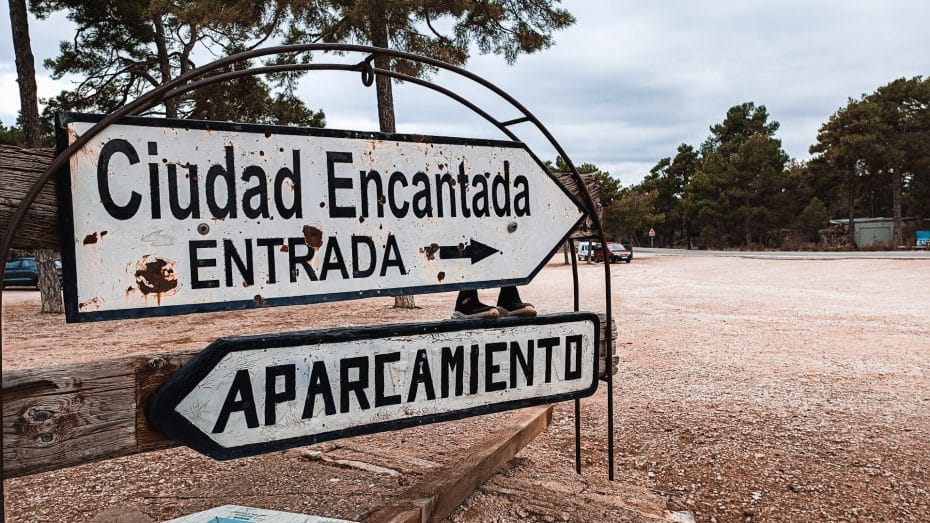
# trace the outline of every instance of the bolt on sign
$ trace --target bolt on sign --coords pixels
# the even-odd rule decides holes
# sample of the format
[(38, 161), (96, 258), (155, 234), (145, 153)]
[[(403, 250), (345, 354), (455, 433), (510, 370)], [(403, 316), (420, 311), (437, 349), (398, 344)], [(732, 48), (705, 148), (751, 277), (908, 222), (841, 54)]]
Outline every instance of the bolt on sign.
[[(101, 132), (73, 156), (58, 180), (62, 221), (66, 316), (70, 322), (330, 301), (380, 295), (398, 295), (528, 283), (585, 215), (524, 144), (515, 142), (178, 120), (127, 118)], [(98, 115), (66, 114), (58, 130), (61, 150), (100, 120)]]
[(220, 460), (258, 454), (345, 437), (378, 432), (576, 398), (592, 394), (597, 388), (596, 372), (599, 341), (599, 318), (593, 313), (564, 313), (530, 318), (508, 318), (393, 325), (270, 335), (224, 338), (214, 342), (169, 379), (150, 397), (147, 407), (148, 421), (159, 431), (200, 452)]

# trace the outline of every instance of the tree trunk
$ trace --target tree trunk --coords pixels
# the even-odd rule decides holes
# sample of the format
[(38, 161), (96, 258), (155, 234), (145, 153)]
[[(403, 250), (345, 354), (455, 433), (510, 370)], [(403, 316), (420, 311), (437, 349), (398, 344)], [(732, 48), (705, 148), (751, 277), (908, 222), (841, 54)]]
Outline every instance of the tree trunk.
[(24, 143), (25, 148), (34, 148), (39, 147), (41, 141), (34, 62), (34, 58), (31, 48), (26, 4), (25, 0), (9, 0), (10, 15), (15, 58), (20, 96)]
[[(162, 84), (166, 83), (172, 79), (169, 52), (166, 43), (164, 24), (160, 15), (156, 14), (154, 19), (155, 33), (155, 40), (158, 56), (159, 70)], [(177, 118), (179, 105), (176, 97), (165, 101), (166, 118)]]
[(892, 184), (894, 231), (894, 247), (898, 247), (903, 245), (903, 232), (902, 209), (902, 174), (901, 169), (895, 168), (892, 173)]
[[(27, 10), (25, 0), (10, 0), (9, 5), (20, 96), (24, 143), (26, 149), (35, 149), (41, 145), (41, 135), (40, 131), (34, 61), (29, 32)], [(41, 296), (41, 312), (63, 313), (63, 304), (60, 285), (54, 265), (55, 255), (52, 251), (43, 249), (36, 252), (38, 276), (38, 285)]]
[[(391, 78), (378, 75), (375, 80), (377, 102), (380, 130), (387, 133), (395, 133), (396, 129)], [(385, 7), (383, 2), (376, 2), (373, 9), (370, 28), (371, 42), (373, 46), (388, 49), (389, 45), (387, 32)], [(394, 308), (416, 308), (414, 295), (395, 296)], [(391, 61), (389, 57), (377, 54), (374, 59), (374, 67), (381, 69), (390, 69)]]
[(45, 249), (36, 251), (36, 257), (38, 272), (38, 286), (40, 291), (42, 304), (41, 311), (44, 313), (63, 313), (63, 308), (60, 283), (58, 277), (54, 264), (56, 257), (53, 251)]
[(855, 227), (854, 223), (855, 219), (854, 196), (854, 191), (853, 186), (855, 175), (855, 168), (847, 168), (846, 173), (847, 205), (848, 225), (847, 236), (849, 245), (854, 248), (858, 248), (855, 237)]

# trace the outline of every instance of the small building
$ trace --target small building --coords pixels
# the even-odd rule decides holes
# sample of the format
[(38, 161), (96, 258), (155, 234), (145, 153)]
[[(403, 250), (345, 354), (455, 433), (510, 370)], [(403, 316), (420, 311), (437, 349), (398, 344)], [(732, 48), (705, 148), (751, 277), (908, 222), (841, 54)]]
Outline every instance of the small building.
[[(894, 218), (875, 217), (877, 218), (856, 218), (853, 222), (856, 245), (861, 248), (876, 245), (890, 245), (894, 239)], [(840, 219), (838, 220), (831, 220), (830, 224), (837, 225), (846, 225), (850, 221), (847, 219)]]

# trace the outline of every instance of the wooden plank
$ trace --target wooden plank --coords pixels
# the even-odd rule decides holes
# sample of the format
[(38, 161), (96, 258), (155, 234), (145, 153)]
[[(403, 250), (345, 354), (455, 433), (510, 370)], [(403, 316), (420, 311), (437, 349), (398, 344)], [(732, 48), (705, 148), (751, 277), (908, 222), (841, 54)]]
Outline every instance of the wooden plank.
[[(53, 148), (25, 149), (14, 146), (0, 145), (0, 225), (0, 236), (5, 235), (12, 216), (26, 193), (54, 159), (55, 153)], [(28, 250), (39, 249), (48, 249), (60, 251), (60, 239), (58, 234), (57, 219), (58, 211), (55, 184), (54, 179), (44, 187), (36, 201), (31, 207), (14, 240), (11, 248)], [(576, 182), (568, 173), (555, 174), (556, 180), (581, 202)], [(594, 174), (586, 174), (581, 176), (585, 185), (591, 193), (597, 207), (596, 212), (602, 214), (596, 182)], [(576, 238), (593, 236), (589, 219), (571, 235)]]
[[(173, 353), (154, 354), (3, 372), (4, 477), (22, 476), (136, 453), (173, 447), (177, 444), (151, 428), (145, 418), (144, 405), (149, 395), (170, 375), (193, 357), (197, 350)], [(604, 333), (602, 329), (600, 373), (604, 370)], [(601, 329), (607, 328), (606, 317), (601, 314)], [(611, 321), (611, 333), (616, 339), (616, 323)]]
[(364, 522), (381, 522), (386, 521), (400, 523), (427, 521), (437, 522), (443, 520), (469, 496), (521, 450), (528, 443), (551, 424), (553, 406), (545, 405), (515, 411), (511, 421), (482, 442), (472, 447), (471, 451), (461, 459), (434, 472), (409, 489), (396, 501), (388, 504), (364, 518)]
[[(55, 157), (54, 150), (49, 148), (37, 149), (25, 149), (13, 146), (0, 145), (0, 213), (0, 236), (5, 235), (13, 214), (27, 192)], [(12, 249), (48, 249), (60, 251), (60, 243), (57, 224), (57, 202), (55, 184), (53, 180), (43, 188), (35, 202), (29, 210), (13, 241)]]
[(78, 364), (3, 372), (4, 477), (13, 477), (62, 468), (151, 450), (173, 447), (175, 443), (149, 428), (144, 418), (144, 402), (147, 397), (168, 374), (190, 359), (195, 352), (130, 357)]
[[(606, 334), (607, 330), (607, 318), (606, 314), (598, 313), (601, 328), (599, 354), (597, 374), (600, 379), (604, 380), (606, 376), (606, 348), (607, 338)], [(610, 326), (610, 336), (613, 341), (612, 346), (612, 357), (611, 361), (612, 377), (617, 374), (619, 366), (619, 356), (616, 342), (618, 335), (617, 325), (615, 320), (611, 317)]]

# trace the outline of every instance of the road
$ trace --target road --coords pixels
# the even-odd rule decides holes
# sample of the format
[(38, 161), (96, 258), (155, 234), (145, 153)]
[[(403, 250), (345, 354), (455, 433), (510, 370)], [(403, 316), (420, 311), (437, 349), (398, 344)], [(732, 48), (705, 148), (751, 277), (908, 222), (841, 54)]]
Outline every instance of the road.
[(930, 250), (874, 251), (725, 251), (653, 248), (638, 247), (634, 249), (636, 256), (648, 255), (655, 256), (704, 256), (735, 257), (756, 259), (824, 260), (859, 259), (896, 259), (901, 260), (930, 259)]

